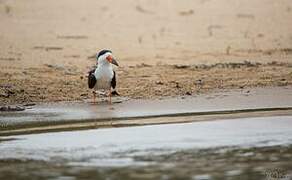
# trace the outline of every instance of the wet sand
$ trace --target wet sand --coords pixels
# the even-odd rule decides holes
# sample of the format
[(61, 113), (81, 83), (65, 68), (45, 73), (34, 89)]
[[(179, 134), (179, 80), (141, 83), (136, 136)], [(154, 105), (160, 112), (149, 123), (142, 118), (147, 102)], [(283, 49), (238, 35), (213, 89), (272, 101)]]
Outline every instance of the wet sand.
[(121, 66), (118, 70), (118, 90), (122, 95), (132, 98), (157, 98), (164, 96), (194, 95), (211, 91), (215, 89), (233, 89), (263, 86), (285, 86), (291, 84), (292, 35), (291, 31), (292, 5), (290, 0), (277, 1), (273, 0), (257, 0), (250, 2), (242, 0), (235, 1), (225, 0), (216, 1), (212, 0), (200, 0), (179, 2), (161, 0), (155, 1), (138, 1), (128, 0), (121, 2), (97, 2), (93, 0), (89, 0), (85, 4), (77, 1), (62, 0), (57, 2), (29, 0), (25, 2), (14, 0), (1, 0), (0, 5), (0, 19), (1, 23), (0, 34), (0, 105), (33, 102), (69, 101), (80, 100), (91, 97), (91, 92), (87, 89), (85, 73), (95, 64), (94, 56), (95, 52), (104, 48), (112, 49)]
[(132, 126), (158, 124), (173, 123), (181, 123), (201, 121), (250, 117), (260, 117), (280, 115), (291, 115), (292, 105), (292, 93), (290, 85), (289, 87), (259, 88), (250, 89), (248, 92), (244, 90), (219, 92), (215, 93), (206, 94), (194, 97), (185, 96), (173, 98), (168, 98), (157, 100), (130, 100), (120, 97), (112, 99), (115, 103), (111, 106), (105, 100), (94, 104), (88, 101), (82, 102), (42, 103), (26, 107), (26, 111), (12, 112), (4, 112), (0, 113), (0, 135), (7, 135), (29, 133), (35, 133), (51, 131), (58, 131), (82, 129)]

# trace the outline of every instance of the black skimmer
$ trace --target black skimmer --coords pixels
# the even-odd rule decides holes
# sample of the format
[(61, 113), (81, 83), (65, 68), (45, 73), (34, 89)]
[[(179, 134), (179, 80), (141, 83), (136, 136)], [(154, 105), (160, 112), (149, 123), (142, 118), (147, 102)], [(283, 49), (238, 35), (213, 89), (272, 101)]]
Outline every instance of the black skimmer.
[(117, 66), (119, 66), (112, 54), (112, 51), (108, 50), (103, 50), (96, 54), (97, 63), (97, 67), (89, 72), (88, 79), (88, 85), (90, 89), (94, 89), (93, 93), (94, 97), (94, 98), (93, 102), (95, 102), (96, 92), (98, 90), (108, 90), (109, 92), (109, 102), (111, 105), (111, 96), (114, 95), (119, 95), (115, 89), (116, 87), (116, 74), (111, 64), (113, 64)]

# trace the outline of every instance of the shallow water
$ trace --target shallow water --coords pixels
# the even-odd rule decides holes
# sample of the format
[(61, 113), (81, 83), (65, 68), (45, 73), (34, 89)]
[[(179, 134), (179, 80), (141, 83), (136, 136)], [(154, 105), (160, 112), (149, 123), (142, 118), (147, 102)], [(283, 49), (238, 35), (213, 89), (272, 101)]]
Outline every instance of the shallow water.
[[(109, 157), (109, 159), (117, 153), (126, 155), (130, 152), (130, 154), (137, 153), (164, 153), (194, 148), (199, 149), (226, 147), (255, 147), (266, 146), (287, 145), (292, 144), (292, 116), (279, 116), (277, 117), (245, 118), (240, 119), (178, 124), (161, 125), (137, 127), (118, 128), (110, 129), (100, 129), (80, 131), (51, 133), (32, 135), (10, 136), (18, 140), (2, 142), (0, 148), (1, 152), (0, 159), (15, 158), (53, 161), (57, 157), (71, 161), (84, 163), (88, 161), (91, 165), (95, 163), (90, 163), (94, 159), (100, 157)], [(116, 165), (121, 165), (120, 160)]]
[[(162, 178), (162, 174), (188, 178), (207, 179), (212, 177), (239, 176), (251, 174), (247, 177), (265, 177), (265, 172), (272, 168), (282, 168), (288, 175), (291, 169), (292, 155), (292, 116), (275, 116), (273, 117), (249, 118), (180, 124), (174, 124), (136, 127), (101, 129), (28, 135), (10, 136), (13, 140), (0, 142), (0, 172), (11, 173), (20, 168), (33, 177), (28, 169), (38, 169), (44, 172), (34, 176), (39, 177), (58, 177), (69, 172), (70, 170), (75, 169), (71, 174), (74, 178), (90, 170), (91, 178), (99, 176), (104, 177), (110, 175), (114, 178), (119, 178), (119, 174), (125, 172), (124, 177), (129, 178), (134, 174), (140, 171), (147, 174), (152, 174), (154, 178)], [(53, 169), (50, 173), (56, 172), (57, 176), (47, 175), (45, 170), (39, 167)], [(4, 168), (7, 164), (14, 165), (9, 168)], [(233, 163), (238, 164), (238, 167), (234, 168)], [(188, 171), (188, 177), (184, 172)], [(111, 171), (115, 171), (117, 176)]]

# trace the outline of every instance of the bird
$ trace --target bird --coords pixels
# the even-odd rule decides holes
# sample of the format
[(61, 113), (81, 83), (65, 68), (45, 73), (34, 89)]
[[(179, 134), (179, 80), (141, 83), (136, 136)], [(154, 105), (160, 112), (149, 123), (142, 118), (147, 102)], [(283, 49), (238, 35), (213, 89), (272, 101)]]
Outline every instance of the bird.
[(120, 66), (119, 65), (115, 58), (114, 58), (111, 50), (102, 50), (96, 54), (97, 65), (96, 68), (88, 72), (88, 87), (93, 90), (93, 101), (95, 104), (96, 92), (98, 90), (108, 90), (109, 94), (109, 103), (112, 104), (111, 97), (113, 95), (119, 95), (115, 88), (116, 88), (116, 82), (117, 84), (116, 77), (116, 73), (113, 69), (112, 64), (118, 66)]

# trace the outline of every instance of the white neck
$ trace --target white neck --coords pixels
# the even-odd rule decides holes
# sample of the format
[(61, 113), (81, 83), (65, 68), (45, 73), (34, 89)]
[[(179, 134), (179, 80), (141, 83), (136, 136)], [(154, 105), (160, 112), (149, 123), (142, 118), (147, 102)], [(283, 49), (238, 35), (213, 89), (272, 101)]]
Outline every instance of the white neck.
[(107, 67), (111, 67), (111, 64), (109, 62), (101, 61), (98, 63), (98, 67), (105, 67), (103, 68)]

